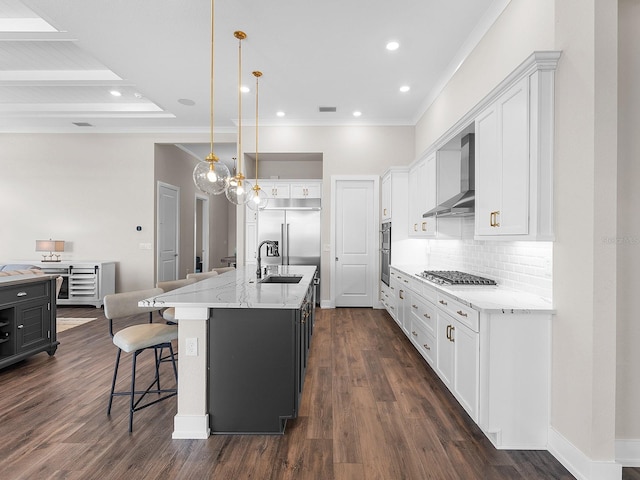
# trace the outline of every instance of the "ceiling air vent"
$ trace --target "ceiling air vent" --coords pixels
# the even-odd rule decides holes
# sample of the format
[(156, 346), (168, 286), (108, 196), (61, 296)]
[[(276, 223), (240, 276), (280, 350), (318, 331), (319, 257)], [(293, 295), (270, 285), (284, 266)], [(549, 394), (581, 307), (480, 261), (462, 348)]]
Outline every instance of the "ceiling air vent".
[(324, 112), (336, 112), (337, 110), (337, 108), (335, 107), (321, 107), (323, 106), (319, 107), (319, 112), (323, 113)]
[(87, 122), (72, 122), (75, 126), (82, 127), (93, 127), (93, 125)]

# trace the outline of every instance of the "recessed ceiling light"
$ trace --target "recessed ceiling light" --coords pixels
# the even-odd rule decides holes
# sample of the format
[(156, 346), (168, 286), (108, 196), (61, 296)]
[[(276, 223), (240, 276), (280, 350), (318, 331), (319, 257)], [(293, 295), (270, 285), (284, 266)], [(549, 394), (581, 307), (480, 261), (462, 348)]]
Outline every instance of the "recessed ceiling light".
[(281, 111), (279, 111), (275, 114), (279, 117), (283, 117), (285, 116), (285, 112)]
[(399, 47), (399, 43), (396, 41), (392, 41), (388, 43), (387, 42), (386, 49), (390, 51), (394, 51), (398, 49)]
[(409, 91), (410, 91), (410, 86), (406, 85), (402, 86), (399, 89), (400, 92), (405, 93)]
[(122, 96), (122, 93), (119, 91), (115, 90), (111, 90), (110, 93), (113, 96), (118, 97)]
[(354, 111), (353, 114), (354, 117), (360, 117), (362, 114), (362, 112), (358, 111)]
[(244, 85), (240, 87), (240, 91), (243, 93), (247, 93), (250, 92), (250, 88)]

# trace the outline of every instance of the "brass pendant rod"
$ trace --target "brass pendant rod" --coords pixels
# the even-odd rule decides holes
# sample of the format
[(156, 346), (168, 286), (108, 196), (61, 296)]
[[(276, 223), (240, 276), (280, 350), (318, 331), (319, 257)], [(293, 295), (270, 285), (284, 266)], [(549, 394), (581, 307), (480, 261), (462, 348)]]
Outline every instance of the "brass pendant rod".
[(256, 98), (255, 113), (256, 117), (255, 134), (255, 146), (256, 150), (255, 159), (255, 169), (256, 187), (258, 184), (258, 165), (259, 167), (258, 158), (258, 122), (259, 112), (258, 108), (259, 102), (259, 89), (258, 85), (259, 77), (263, 74), (259, 71), (254, 71), (253, 74), (256, 78)]
[(211, 0), (211, 54), (210, 77), (210, 151), (213, 155), (214, 133), (214, 64), (214, 6), (215, 0)]
[(237, 175), (240, 180), (243, 178), (242, 169), (242, 94), (241, 90), (242, 68), (242, 40), (246, 38), (246, 34), (241, 31), (234, 32), (234, 36), (239, 39), (238, 56), (238, 116), (239, 114), (238, 123), (238, 171)]

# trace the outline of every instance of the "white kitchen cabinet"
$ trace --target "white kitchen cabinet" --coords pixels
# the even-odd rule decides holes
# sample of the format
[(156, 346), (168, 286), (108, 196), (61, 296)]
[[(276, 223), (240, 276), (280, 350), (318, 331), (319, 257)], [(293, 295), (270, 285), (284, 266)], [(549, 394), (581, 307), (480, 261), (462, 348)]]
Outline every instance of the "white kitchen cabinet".
[(482, 239), (527, 240), (553, 240), (553, 180), (552, 176), (553, 138), (553, 69), (535, 69), (505, 87), (495, 100), (482, 110), (475, 119), (476, 202), (475, 213), (475, 236)]
[[(247, 222), (245, 230), (245, 244), (246, 248), (245, 255), (245, 263), (248, 265), (255, 265), (257, 262), (257, 221)], [(251, 215), (249, 212), (247, 219)]]
[(529, 191), (529, 176), (528, 119), (529, 115), (528, 96), (528, 80), (526, 77), (510, 89), (476, 119), (476, 235), (528, 235)]
[(392, 207), (391, 200), (392, 184), (391, 171), (386, 171), (382, 178), (381, 185), (381, 222), (389, 221), (392, 217)]
[(292, 182), (290, 185), (290, 198), (321, 198), (321, 181), (305, 181), (303, 182)]
[(404, 305), (405, 296), (404, 291), (401, 286), (400, 281), (395, 275), (391, 275), (389, 284), (390, 294), (391, 297), (389, 303), (388, 311), (394, 320), (401, 328), (403, 327)]
[(409, 228), (408, 233), (409, 237), (418, 238), (427, 238), (436, 236), (436, 217), (424, 218), (422, 216), (427, 210), (427, 206), (435, 203), (436, 187), (436, 155), (435, 153), (428, 157), (421, 159), (410, 167), (408, 187), (409, 195)]
[(262, 190), (267, 194), (269, 198), (290, 198), (291, 194), (291, 186), (289, 182), (285, 182), (279, 181), (276, 182), (272, 181), (267, 181), (259, 180), (259, 184)]
[(451, 315), (452, 310), (455, 315), (459, 315), (452, 304), (452, 300), (443, 295), (438, 300), (439, 304), (436, 313), (437, 332), (436, 345), (437, 353), (436, 370), (440, 377), (473, 420), (478, 421), (479, 362), (479, 334)]

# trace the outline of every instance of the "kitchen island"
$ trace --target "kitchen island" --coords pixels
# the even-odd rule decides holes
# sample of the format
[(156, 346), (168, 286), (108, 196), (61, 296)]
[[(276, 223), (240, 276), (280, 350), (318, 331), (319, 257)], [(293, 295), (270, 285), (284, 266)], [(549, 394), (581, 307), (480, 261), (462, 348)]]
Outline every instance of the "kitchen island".
[(180, 353), (178, 384), (178, 410), (174, 420), (173, 439), (205, 439), (212, 433), (240, 433), (283, 434), (287, 420), (296, 417), (303, 385), (313, 325), (315, 266), (275, 266), (259, 280), (256, 276), (255, 265), (237, 269), (140, 302), (140, 306), (174, 307), (178, 326), (178, 349)]

